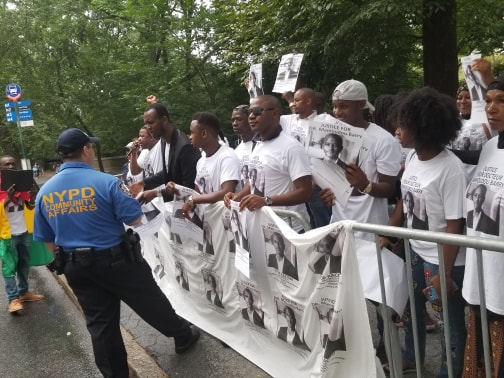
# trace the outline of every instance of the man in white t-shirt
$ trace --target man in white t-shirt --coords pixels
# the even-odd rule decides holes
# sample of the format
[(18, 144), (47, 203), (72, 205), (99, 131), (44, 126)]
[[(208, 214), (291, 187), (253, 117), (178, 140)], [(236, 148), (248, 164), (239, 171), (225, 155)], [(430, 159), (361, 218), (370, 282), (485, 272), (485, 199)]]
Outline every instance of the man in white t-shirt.
[[(240, 164), (238, 158), (235, 153), (230, 147), (219, 143), (219, 134), (220, 126), (218, 118), (214, 114), (207, 112), (198, 112), (194, 114), (190, 127), (190, 139), (194, 148), (201, 149), (204, 153), (202, 157), (198, 160), (196, 168), (195, 189), (201, 195), (189, 196), (182, 208), (182, 213), (186, 218), (190, 219), (190, 211), (198, 204), (209, 204), (221, 201), (226, 193), (234, 191), (240, 179)], [(175, 182), (169, 182), (165, 189), (170, 193), (178, 194), (175, 188)]]
[[(148, 131), (146, 126), (143, 126), (139, 131), (139, 136), (133, 146), (133, 152), (130, 164), (130, 170), (133, 175), (143, 174), (143, 178), (151, 176), (163, 170), (163, 165), (160, 144), (161, 146), (160, 139), (153, 137), (151, 133)], [(138, 156), (134, 153), (141, 147), (141, 151)]]
[(251, 129), (248, 121), (249, 111), (249, 105), (240, 105), (233, 109), (231, 120), (232, 120), (232, 127), (235, 134), (240, 136), (241, 140), (240, 144), (234, 150), (240, 161), (241, 167), (241, 176), (239, 190), (245, 186), (249, 179), (249, 170), (248, 163), (251, 150), (254, 142), (252, 140), (254, 133)]
[[(363, 114), (364, 109), (374, 109), (368, 100), (367, 90), (363, 83), (355, 80), (347, 80), (338, 85), (332, 94), (333, 104), (333, 115), (339, 120), (356, 127), (365, 129), (364, 140), (358, 158), (358, 164), (348, 164), (346, 171), (346, 178), (353, 187), (353, 192), (345, 207), (334, 200), (335, 196), (329, 188), (322, 189), (320, 195), (325, 204), (332, 204), (332, 214), (331, 223), (343, 220), (354, 220), (360, 222), (386, 225), (388, 221), (387, 198), (393, 195), (400, 168), (401, 152), (399, 143), (392, 135), (379, 126), (366, 120)], [(375, 236), (368, 234), (356, 233), (356, 236), (373, 241)]]
[[(281, 107), (277, 98), (268, 94), (251, 99), (250, 104), (249, 124), (255, 133), (254, 139), (255, 143), (250, 156), (249, 172), (254, 168), (257, 172), (257, 187), (264, 187), (264, 195), (251, 194), (250, 182), (237, 194), (230, 192), (225, 195), (224, 200), (228, 207), (230, 200), (240, 201), (240, 210), (246, 209), (253, 211), (264, 206), (269, 206), (296, 211), (302, 216), (308, 219), (305, 203), (310, 200), (312, 191), (312, 179), (307, 155), (304, 149), (295, 139), (283, 132), (279, 124), (280, 120)], [(298, 231), (303, 229), (302, 225), (294, 219), (292, 228)]]
[[(298, 140), (304, 146), (309, 130), (310, 125), (315, 121), (332, 123), (335, 119), (327, 113), (317, 114), (316, 106), (317, 104), (316, 97), (316, 92), (309, 88), (301, 88), (296, 91), (291, 102), (289, 102), (289, 107), (294, 114), (282, 115), (280, 118), (280, 124), (284, 132)], [(314, 185), (313, 189), (312, 198), (309, 203), (310, 217), (310, 221), (312, 228), (321, 227), (329, 224), (331, 216), (331, 208), (321, 203), (319, 195), (320, 191), (319, 187)]]

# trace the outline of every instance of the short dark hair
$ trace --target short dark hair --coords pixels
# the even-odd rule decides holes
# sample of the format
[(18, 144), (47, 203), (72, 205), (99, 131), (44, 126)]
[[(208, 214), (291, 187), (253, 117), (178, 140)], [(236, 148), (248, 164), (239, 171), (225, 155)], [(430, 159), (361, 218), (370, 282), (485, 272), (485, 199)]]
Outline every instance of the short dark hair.
[(213, 131), (217, 135), (219, 135), (220, 131), (220, 123), (216, 115), (210, 112), (198, 112), (193, 115), (192, 120), (194, 120), (198, 122), (201, 126), (208, 128)]
[(436, 90), (430, 87), (425, 87), (414, 91), (400, 101), (397, 117), (398, 126), (403, 129), (408, 131), (413, 138), (415, 147), (427, 148), (436, 147), (442, 147), (446, 145), (456, 137), (462, 125), (457, 107), (455, 102), (451, 97)]
[(160, 118), (164, 117), (164, 116), (169, 120), (167, 121), (171, 122), (169, 113), (166, 107), (163, 105), (159, 103), (155, 103), (151, 104), (145, 108), (144, 113), (149, 111), (153, 109)]

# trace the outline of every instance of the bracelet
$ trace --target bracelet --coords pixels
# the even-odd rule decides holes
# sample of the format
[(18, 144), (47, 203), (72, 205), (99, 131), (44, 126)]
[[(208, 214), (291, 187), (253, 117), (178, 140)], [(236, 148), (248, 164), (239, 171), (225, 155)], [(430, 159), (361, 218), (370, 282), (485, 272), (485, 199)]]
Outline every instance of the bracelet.
[(372, 183), (370, 180), (369, 182), (363, 190), (357, 189), (359, 193), (364, 194), (369, 194), (372, 190)]

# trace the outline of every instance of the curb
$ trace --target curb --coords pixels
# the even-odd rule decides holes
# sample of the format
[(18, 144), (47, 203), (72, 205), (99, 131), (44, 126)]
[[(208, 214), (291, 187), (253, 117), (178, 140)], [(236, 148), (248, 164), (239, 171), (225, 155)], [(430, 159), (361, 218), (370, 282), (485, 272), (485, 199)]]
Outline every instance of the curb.
[[(137, 343), (129, 331), (121, 324), (120, 326), (122, 335), (128, 356), (128, 363), (130, 371), (130, 375), (129, 378), (168, 378), (166, 372), (161, 369), (155, 361), (145, 350), (141, 345)], [(51, 273), (63, 288), (66, 293), (82, 314), (83, 312), (74, 293), (68, 284), (65, 276)]]

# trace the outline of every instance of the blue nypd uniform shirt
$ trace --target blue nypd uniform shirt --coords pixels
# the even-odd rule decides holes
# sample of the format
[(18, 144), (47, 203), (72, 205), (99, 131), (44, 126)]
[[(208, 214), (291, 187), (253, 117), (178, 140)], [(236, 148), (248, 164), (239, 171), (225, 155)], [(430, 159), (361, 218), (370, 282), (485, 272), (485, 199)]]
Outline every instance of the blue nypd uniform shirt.
[(130, 224), (140, 218), (142, 214), (139, 202), (125, 193), (124, 187), (116, 177), (95, 170), (85, 162), (67, 162), (62, 165), (59, 173), (43, 185), (36, 198), (33, 240), (44, 242), (53, 242), (67, 250), (72, 250), (76, 248), (93, 248), (100, 250), (111, 248), (120, 244), (125, 231), (124, 224)]

